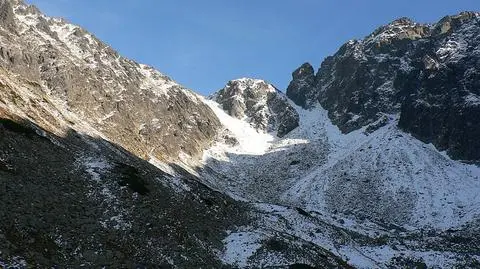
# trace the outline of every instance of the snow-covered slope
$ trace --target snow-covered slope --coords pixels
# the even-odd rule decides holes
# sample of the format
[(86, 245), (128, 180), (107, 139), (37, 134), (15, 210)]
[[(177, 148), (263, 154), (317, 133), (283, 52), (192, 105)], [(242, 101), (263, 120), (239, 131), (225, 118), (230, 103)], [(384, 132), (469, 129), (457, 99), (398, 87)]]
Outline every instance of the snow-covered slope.
[(212, 100), (203, 100), (214, 112), (222, 124), (226, 129), (223, 136), (224, 141), (216, 144), (214, 147), (207, 150), (212, 154), (216, 153), (223, 154), (228, 152), (233, 153), (260, 155), (264, 154), (268, 149), (271, 142), (275, 139), (273, 135), (256, 129), (246, 120), (238, 119), (229, 115), (223, 110), (221, 109), (219, 104)]
[(422, 227), (447, 228), (457, 227), (473, 219), (480, 217), (480, 168), (474, 165), (470, 165), (451, 160), (447, 155), (438, 151), (432, 144), (425, 144), (398, 129), (395, 117), (391, 117), (390, 123), (368, 136), (359, 131), (345, 135), (326, 132), (331, 145), (328, 160), (325, 164), (311, 170), (283, 195), (284, 200), (294, 204), (303, 205), (308, 209), (317, 211), (330, 210), (374, 219), (384, 222)]
[[(350, 238), (351, 242), (338, 243), (338, 230), (364, 234), (373, 241), (383, 237), (399, 238), (397, 232), (388, 231), (393, 227), (400, 229), (404, 237), (413, 236), (422, 241), (419, 231), (427, 229), (440, 233), (450, 229), (460, 230), (480, 219), (480, 167), (452, 160), (443, 152), (439, 152), (433, 145), (424, 143), (398, 129), (398, 115), (384, 115), (382, 126), (373, 132), (366, 127), (344, 135), (329, 119), (326, 111), (319, 106), (306, 110), (293, 104), (300, 117), (300, 126), (282, 138), (255, 130), (248, 122), (230, 117), (214, 101), (207, 101), (226, 128), (224, 137), (204, 153), (204, 166), (200, 175), (208, 184), (241, 200), (263, 203), (259, 210), (261, 225), (243, 228), (238, 231), (246, 233), (245, 244), (259, 247), (260, 237), (280, 232), (302, 237), (325, 249), (337, 249), (333, 252), (347, 259), (353, 265), (365, 268), (380, 267), (393, 262), (395, 257), (404, 256), (414, 260), (421, 260), (430, 266), (448, 267), (456, 262), (459, 255), (455, 250), (430, 252), (418, 247), (417, 243), (403, 246), (403, 250), (399, 250), (388, 242), (378, 245), (372, 243), (360, 244)], [(325, 222), (332, 226), (330, 232), (321, 232), (313, 236), (304, 230), (323, 230)], [(275, 220), (278, 212), (285, 212), (283, 228), (279, 228)], [(227, 248), (243, 243), (231, 241), (239, 235), (233, 234), (226, 239)], [(305, 214), (316, 219), (313, 223), (303, 220)], [(272, 211), (264, 212), (265, 206), (278, 209)], [(253, 253), (250, 258), (256, 260)]]
[(282, 139), (257, 132), (245, 122), (231, 118), (209, 101), (231, 134), (240, 143), (232, 145), (221, 141), (206, 152), (204, 158), (206, 165), (223, 175), (215, 184), (241, 196), (264, 202), (278, 202), (288, 205), (300, 206), (309, 210), (322, 212), (333, 211), (376, 219), (386, 222), (417, 227), (451, 228), (456, 227), (480, 215), (480, 168), (452, 160), (430, 144), (425, 144), (398, 129), (396, 115), (389, 116), (389, 124), (370, 134), (363, 129), (344, 135), (330, 122), (325, 111), (319, 107), (308, 111), (296, 106), (300, 116), (300, 127)]

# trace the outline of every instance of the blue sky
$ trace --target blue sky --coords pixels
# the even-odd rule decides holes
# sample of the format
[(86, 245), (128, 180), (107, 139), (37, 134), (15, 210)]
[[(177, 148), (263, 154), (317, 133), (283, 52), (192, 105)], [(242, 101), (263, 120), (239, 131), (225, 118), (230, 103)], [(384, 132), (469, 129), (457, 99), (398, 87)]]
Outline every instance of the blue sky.
[(309, 62), (317, 68), (325, 57), (334, 53), (344, 43), (350, 39), (362, 38), (378, 27), (400, 17), (409, 17), (420, 22), (436, 22), (445, 15), (467, 10), (480, 11), (480, 0), (399, 0), (395, 1), (377, 0), (231, 0), (63, 0), (25, 0), (36, 5), (47, 15), (63, 17), (74, 23), (82, 26), (116, 49), (123, 55), (136, 61), (154, 66), (180, 83), (202, 94), (208, 94), (223, 87), (228, 80), (243, 77), (262, 78), (272, 83), (282, 90), (286, 89), (291, 77), (291, 72), (305, 62)]

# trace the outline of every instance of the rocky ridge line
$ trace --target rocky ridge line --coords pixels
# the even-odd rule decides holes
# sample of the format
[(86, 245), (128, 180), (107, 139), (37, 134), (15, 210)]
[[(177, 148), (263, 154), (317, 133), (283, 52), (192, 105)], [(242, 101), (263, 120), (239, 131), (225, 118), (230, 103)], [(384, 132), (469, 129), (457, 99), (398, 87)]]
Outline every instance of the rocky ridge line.
[(433, 25), (418, 24), (404, 17), (378, 29), (362, 40), (352, 40), (342, 46), (336, 54), (325, 59), (317, 73), (313, 74), (311, 65), (304, 64), (292, 74), (293, 79), (287, 90), (287, 96), (300, 106), (309, 108), (318, 103), (328, 110), (330, 119), (345, 133), (373, 124), (372, 129), (378, 128), (387, 114), (400, 114), (399, 126), (419, 139), (427, 143), (432, 143), (440, 150), (446, 150), (452, 158), (469, 161), (480, 161), (480, 142), (477, 138), (480, 133), (480, 94), (478, 64), (480, 60), (480, 53), (478, 49), (480, 42), (480, 14), (475, 12), (464, 12), (454, 16), (448, 16)]

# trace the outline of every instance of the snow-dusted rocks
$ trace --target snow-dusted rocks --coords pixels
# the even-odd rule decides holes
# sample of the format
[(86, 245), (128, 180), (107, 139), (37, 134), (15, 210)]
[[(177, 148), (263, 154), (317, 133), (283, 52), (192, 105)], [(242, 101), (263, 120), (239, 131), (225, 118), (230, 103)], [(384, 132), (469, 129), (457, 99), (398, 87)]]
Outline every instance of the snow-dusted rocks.
[[(477, 105), (472, 107), (469, 96), (479, 95), (478, 82), (480, 78), (478, 70), (480, 35), (480, 18), (477, 12), (465, 12), (454, 16), (449, 16), (432, 25), (418, 24), (404, 17), (378, 29), (362, 40), (352, 40), (343, 45), (335, 55), (325, 58), (313, 80), (310, 72), (299, 72), (307, 69), (304, 64), (294, 75), (287, 93), (298, 104), (304, 107), (317, 101), (328, 111), (330, 118), (343, 132), (347, 133), (378, 121), (383, 115), (400, 113), (400, 127), (427, 143), (432, 143), (441, 150), (446, 150), (450, 156), (456, 159), (474, 161), (480, 160), (480, 140), (474, 138), (480, 134), (480, 116)], [(306, 92), (306, 97), (298, 96), (297, 92)], [(307, 74), (300, 77), (300, 73)]]
[[(413, 262), (433, 267), (447, 268), (455, 264), (466, 264), (479, 258), (473, 255), (478, 246), (464, 253), (457, 250), (468, 245), (457, 246), (454, 241), (463, 234), (476, 238), (478, 234), (476, 227), (480, 214), (480, 180), (480, 168), (453, 160), (430, 144), (425, 144), (399, 129), (397, 115), (384, 115), (385, 122), (370, 131), (368, 126), (344, 135), (329, 119), (327, 111), (318, 106), (309, 110), (293, 105), (300, 115), (300, 126), (282, 138), (268, 140), (255, 133), (252, 127), (249, 135), (245, 132), (231, 131), (231, 138), (240, 142), (232, 145), (221, 140), (205, 153), (204, 159), (205, 165), (200, 172), (201, 178), (208, 184), (240, 200), (263, 203), (261, 212), (270, 207), (269, 213), (261, 213), (258, 221), (240, 229), (234, 234), (224, 239), (226, 246), (222, 259), (233, 264), (243, 264), (255, 261), (259, 263), (276, 259), (280, 265), (284, 254), (278, 253), (265, 260), (256, 260), (269, 236), (282, 234), (301, 238), (320, 248), (327, 249), (359, 268), (382, 268), (387, 265), (401, 267)], [(425, 246), (426, 237), (437, 245), (440, 251), (432, 252), (430, 247)], [(224, 113), (221, 121), (233, 123), (235, 119)], [(245, 256), (235, 256), (241, 246), (245, 247)], [(253, 143), (259, 152), (250, 149), (243, 144)], [(243, 129), (249, 129), (248, 123), (243, 120)], [(316, 264), (313, 260), (305, 259), (306, 264)], [(237, 238), (238, 233), (245, 234), (246, 238)], [(297, 239), (289, 239), (294, 244), (299, 243)], [(231, 130), (242, 130), (231, 126)], [(223, 112), (217, 108), (216, 113)]]
[[(204, 148), (208, 146), (217, 134), (219, 123), (217, 118), (195, 93), (183, 87), (165, 75), (151, 67), (134, 62), (121, 56), (114, 50), (80, 27), (69, 23), (62, 19), (47, 17), (36, 8), (25, 4), (21, 1), (2, 1), (2, 14), (14, 23), (12, 28), (3, 23), (0, 32), (0, 66), (16, 75), (20, 76), (31, 84), (30, 94), (37, 96), (39, 100), (45, 100), (46, 105), (55, 104), (55, 109), (62, 115), (70, 113), (102, 134), (105, 138), (146, 159), (150, 156), (166, 161), (176, 161), (182, 156), (198, 157)], [(67, 124), (63, 128), (71, 128), (81, 132), (79, 125)], [(39, 111), (35, 114), (41, 114), (46, 112)], [(48, 126), (41, 126), (52, 131)]]
[(239, 119), (244, 119), (252, 125), (255, 129), (266, 132), (275, 132), (279, 138), (284, 136), (298, 126), (298, 114), (288, 102), (284, 95), (272, 85), (262, 80), (246, 78), (229, 81), (225, 87), (213, 95), (211, 99), (219, 103), (228, 114)]
[[(165, 267), (194, 268), (200, 263), (210, 268), (219, 268), (223, 264), (216, 254), (221, 251), (223, 235), (248, 219), (242, 205), (225, 195), (207, 188), (192, 175), (178, 167), (172, 166), (167, 173), (119, 147), (100, 138), (72, 132), (59, 136), (36, 127), (32, 123), (9, 119), (0, 113), (0, 220), (0, 267), (11, 268), (49, 268), (53, 265), (64, 267), (86, 267), (133, 268), (141, 266), (151, 268)], [(26, 262), (15, 267), (20, 259)]]

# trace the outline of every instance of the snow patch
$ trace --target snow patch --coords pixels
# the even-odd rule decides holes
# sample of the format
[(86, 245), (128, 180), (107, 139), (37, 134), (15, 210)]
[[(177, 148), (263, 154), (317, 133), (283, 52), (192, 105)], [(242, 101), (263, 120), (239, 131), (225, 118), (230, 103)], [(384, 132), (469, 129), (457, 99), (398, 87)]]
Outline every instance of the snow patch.
[(152, 92), (158, 96), (167, 96), (168, 99), (168, 93), (170, 89), (179, 85), (163, 74), (159, 72), (151, 67), (140, 63), (139, 71), (144, 77), (142, 84), (140, 86), (140, 90), (147, 90)]
[(245, 231), (247, 232), (237, 232), (231, 233), (223, 240), (224, 244), (224, 250), (220, 257), (220, 258), (224, 263), (242, 268), (248, 267), (249, 263), (248, 261), (250, 257), (254, 255), (257, 250), (262, 246), (261, 241), (263, 237), (260, 233)]
[(471, 107), (476, 106), (480, 106), (480, 96), (472, 93), (470, 93), (464, 97), (464, 101), (467, 106)]
[(84, 157), (80, 159), (81, 166), (82, 165), (87, 173), (91, 176), (91, 180), (92, 180), (96, 182), (100, 182), (102, 177), (101, 176), (110, 169), (112, 168), (111, 164), (109, 164), (106, 160), (97, 158), (89, 157)]
[(462, 56), (463, 55), (465, 55), (468, 45), (468, 43), (463, 39), (459, 38), (456, 40), (447, 40), (446, 44), (438, 49), (436, 53), (440, 60), (444, 61), (448, 60), (451, 61), (455, 61), (459, 60)]
[(233, 146), (220, 143), (217, 144), (205, 153), (204, 159), (209, 157), (211, 155), (216, 156), (220, 153), (230, 152), (253, 155), (261, 155), (265, 153), (275, 139), (273, 135), (271, 134), (260, 132), (253, 128), (250, 124), (243, 120), (237, 119), (232, 117), (222, 110), (217, 102), (210, 100), (203, 100), (214, 112), (217, 116), (222, 124), (229, 130), (238, 142), (238, 145)]

